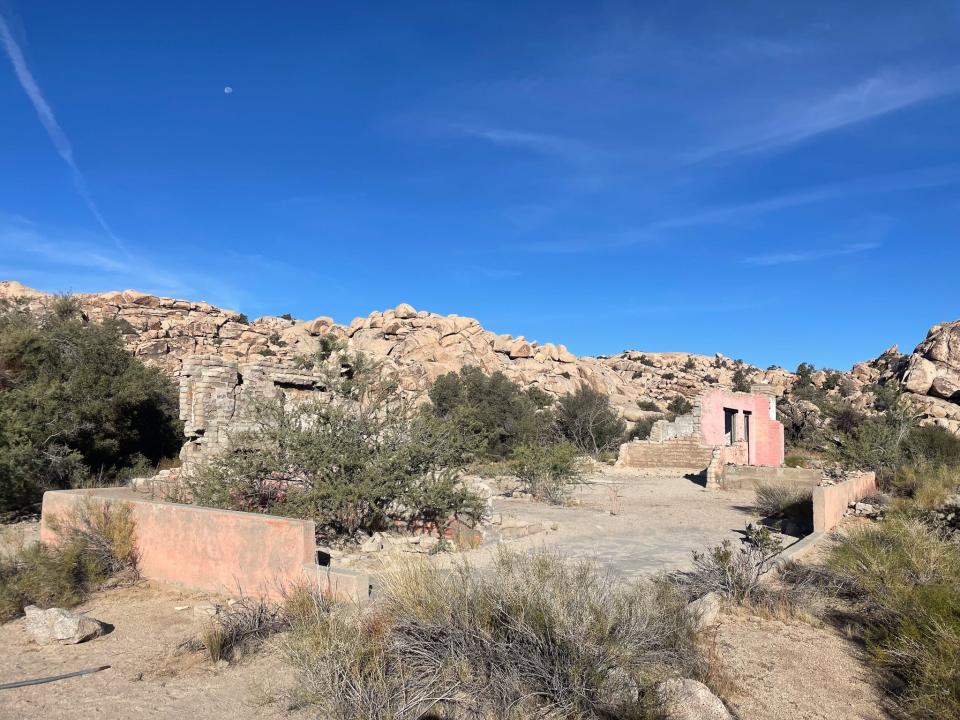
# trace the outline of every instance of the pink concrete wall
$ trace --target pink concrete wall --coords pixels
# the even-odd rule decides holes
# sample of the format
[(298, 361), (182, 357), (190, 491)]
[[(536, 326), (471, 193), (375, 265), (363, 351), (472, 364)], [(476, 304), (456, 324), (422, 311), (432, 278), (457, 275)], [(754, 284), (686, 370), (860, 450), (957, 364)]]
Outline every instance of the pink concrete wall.
[(44, 542), (55, 542), (56, 538), (48, 524), (49, 517), (67, 512), (86, 497), (112, 502), (128, 502), (132, 507), (136, 524), (137, 544), (141, 554), (141, 574), (148, 579), (213, 593), (279, 596), (282, 587), (303, 581), (306, 572), (316, 572), (314, 522), (259, 514), (237, 512), (149, 500), (125, 489), (95, 489), (46, 492), (43, 496), (41, 538)]
[(761, 394), (738, 393), (717, 389), (703, 394), (700, 399), (700, 434), (705, 445), (725, 445), (724, 420), (724, 408), (747, 411), (751, 412), (750, 429), (750, 451), (749, 464), (756, 465), (777, 467), (783, 464), (784, 450), (783, 425), (770, 417), (769, 396)]
[(837, 526), (848, 508), (850, 502), (859, 500), (877, 492), (875, 472), (865, 472), (832, 486), (822, 486), (814, 488), (813, 492), (814, 530), (818, 532), (829, 532)]

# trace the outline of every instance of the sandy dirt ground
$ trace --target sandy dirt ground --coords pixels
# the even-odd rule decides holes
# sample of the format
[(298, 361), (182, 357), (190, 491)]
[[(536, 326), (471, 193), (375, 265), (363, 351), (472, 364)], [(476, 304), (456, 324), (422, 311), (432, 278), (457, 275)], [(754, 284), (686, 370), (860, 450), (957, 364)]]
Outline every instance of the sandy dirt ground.
[(270, 649), (220, 669), (198, 655), (175, 655), (175, 647), (193, 632), (195, 621), (191, 607), (179, 611), (174, 608), (206, 601), (212, 598), (143, 585), (97, 593), (77, 609), (115, 627), (108, 635), (79, 645), (41, 646), (32, 642), (22, 618), (0, 626), (0, 683), (62, 674), (108, 664), (111, 669), (89, 675), (25, 688), (0, 690), (0, 719), (29, 718), (102, 718), (106, 720), (161, 718), (189, 718), (193, 720), (257, 717), (308, 717), (299, 713), (286, 713), (278, 704), (263, 705), (261, 698), (280, 687), (286, 674), (280, 659)]
[(787, 622), (761, 618), (742, 611), (722, 615), (716, 634), (716, 653), (734, 686), (727, 698), (743, 720), (880, 720), (886, 719), (884, 691), (877, 686), (877, 675), (867, 665), (861, 648), (831, 626), (815, 626), (799, 620)]

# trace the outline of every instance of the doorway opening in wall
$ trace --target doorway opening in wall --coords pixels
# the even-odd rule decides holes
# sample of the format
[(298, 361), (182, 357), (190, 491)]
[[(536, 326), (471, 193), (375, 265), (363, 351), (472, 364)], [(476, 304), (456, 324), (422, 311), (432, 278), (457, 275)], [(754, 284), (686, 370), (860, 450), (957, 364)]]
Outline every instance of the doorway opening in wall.
[(736, 409), (724, 408), (724, 441), (727, 446), (731, 445), (736, 441), (735, 418), (737, 413)]
[(743, 411), (743, 439), (747, 444), (747, 459), (748, 464), (753, 464), (753, 459), (750, 442), (751, 440), (751, 411)]

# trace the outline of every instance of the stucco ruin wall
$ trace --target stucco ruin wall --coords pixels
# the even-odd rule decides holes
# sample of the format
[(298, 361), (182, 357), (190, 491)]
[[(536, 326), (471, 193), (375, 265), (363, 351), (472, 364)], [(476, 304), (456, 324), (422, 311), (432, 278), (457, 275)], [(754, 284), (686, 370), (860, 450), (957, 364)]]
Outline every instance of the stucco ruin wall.
[[(144, 499), (125, 488), (46, 491), (42, 505), (41, 540), (56, 543), (56, 535), (50, 527), (50, 516), (65, 516), (88, 498), (96, 502), (129, 502), (135, 522), (141, 573), (147, 579), (216, 594), (281, 597), (283, 588), (302, 582), (321, 582), (320, 589), (327, 589), (328, 573), (316, 565), (314, 523), (310, 521), (192, 506)], [(341, 569), (328, 575), (334, 592), (345, 598), (358, 594), (365, 598), (369, 579)]]
[(819, 532), (829, 532), (835, 528), (847, 510), (850, 502), (858, 501), (877, 492), (876, 475), (872, 472), (865, 472), (838, 484), (813, 488), (814, 531)]
[(783, 464), (784, 452), (783, 426), (775, 418), (775, 406), (773, 398), (763, 394), (731, 392), (718, 389), (704, 393), (699, 399), (700, 411), (699, 431), (704, 444), (712, 446), (725, 445), (724, 420), (724, 408), (751, 412), (750, 429), (750, 452), (749, 465), (756, 465), (778, 467)]

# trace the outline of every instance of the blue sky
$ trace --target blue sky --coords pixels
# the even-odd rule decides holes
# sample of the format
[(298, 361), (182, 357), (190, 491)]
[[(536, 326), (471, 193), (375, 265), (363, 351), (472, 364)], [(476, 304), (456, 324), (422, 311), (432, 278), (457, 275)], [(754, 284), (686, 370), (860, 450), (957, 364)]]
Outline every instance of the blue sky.
[(421, 309), (478, 317), (488, 329), (566, 344), (577, 354), (615, 353), (626, 348), (719, 352), (755, 363), (847, 367), (896, 343), (911, 350), (933, 323), (960, 318), (956, 277), (960, 266), (960, 5), (954, 2), (773, 3), (359, 2), (202, 2), (128, 3), (0, 0), (0, 266), (0, 275), (46, 290), (91, 291), (128, 288), (207, 301), (255, 314), (333, 315), (340, 322), (406, 301)]

